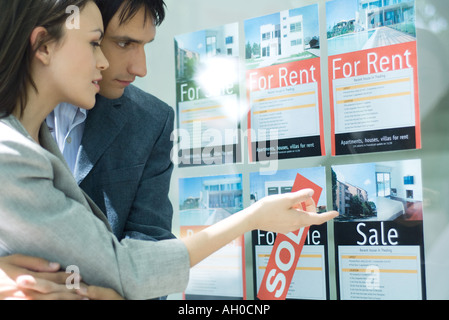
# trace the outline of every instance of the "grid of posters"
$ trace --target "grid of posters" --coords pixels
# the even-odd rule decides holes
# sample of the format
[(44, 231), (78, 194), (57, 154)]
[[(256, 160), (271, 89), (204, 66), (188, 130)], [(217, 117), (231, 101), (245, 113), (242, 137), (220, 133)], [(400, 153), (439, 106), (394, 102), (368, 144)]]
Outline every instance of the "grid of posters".
[[(228, 175), (179, 179), (179, 201), (180, 233), (181, 237), (186, 237), (202, 230), (208, 226), (228, 217), (234, 213), (243, 209), (242, 190), (242, 177), (239, 173), (235, 175)], [(190, 277), (188, 286), (185, 292), (185, 299), (242, 299), (244, 295), (244, 271), (242, 267), (243, 259), (243, 237), (240, 237), (216, 252), (190, 269)]]
[(346, 165), (332, 166), (333, 203), (340, 214), (334, 225), (334, 237), (336, 252), (338, 295), (339, 299), (374, 300), (418, 300), (425, 299), (424, 247), (423, 238), (423, 201), (421, 167), (420, 159), (399, 161)]
[[(324, 300), (329, 298), (327, 242), (327, 224), (317, 226), (311, 226), (308, 233), (287, 293), (286, 299), (307, 299)], [(318, 167), (316, 168), (310, 168), (286, 170), (280, 170), (271, 174), (255, 172), (250, 174), (250, 186), (251, 198), (254, 202), (266, 196), (276, 194), (291, 192), (293, 185), (298, 174), (314, 183), (323, 189), (317, 205), (317, 211), (322, 212), (327, 211), (326, 204), (325, 181), (325, 167)], [(253, 265), (255, 289), (255, 297), (259, 290), (276, 238), (276, 233), (257, 230), (252, 232), (253, 252)]]
[(329, 83), (331, 115), (332, 147), (332, 155), (400, 150), (421, 148), (421, 141), (418, 92), (417, 59), (414, 0), (406, 0), (399, 3), (359, 1), (355, 0), (334, 0), (326, 3)]
[[(235, 23), (175, 36), (177, 123), (177, 164), (180, 168), (199, 165), (232, 164), (242, 161), (242, 139), (248, 138), (248, 159), (250, 163), (325, 155), (321, 77), (320, 29), (318, 3), (300, 8), (289, 9), (244, 21), (244, 52), (239, 52), (239, 24)], [(179, 179), (179, 209), (181, 237), (186, 237), (243, 209), (243, 192), (249, 192), (251, 204), (268, 195), (289, 193), (299, 177), (322, 189), (317, 206), (317, 212), (327, 211), (326, 192), (332, 190), (332, 207), (341, 214), (334, 222), (334, 234), (337, 298), (344, 300), (389, 299), (426, 299), (423, 228), (421, 160), (399, 160), (387, 162), (338, 165), (330, 165), (331, 185), (326, 186), (326, 167), (318, 167)], [(330, 140), (331, 157), (352, 154), (421, 149), (421, 142), (415, 20), (415, 0), (386, 1), (331, 0), (322, 5), (326, 12), (327, 75), (329, 82), (329, 104), (323, 111), (330, 113)], [(244, 243), (242, 236), (192, 268), (188, 287), (185, 292), (185, 299), (246, 299)], [(288, 270), (294, 277), (278, 299), (326, 300), (330, 298), (327, 224), (309, 227), (303, 248), (296, 266)], [(282, 237), (270, 232), (257, 230), (251, 233), (254, 286), (254, 297), (265, 299), (258, 295), (270, 268), (270, 257), (276, 255), (275, 241), (282, 242)], [(245, 82), (247, 108), (244, 112), (240, 106), (240, 78)], [(243, 191), (242, 174), (249, 174), (249, 190)], [(246, 113), (247, 131), (241, 132), (241, 122)], [(239, 74), (239, 64), (244, 61), (243, 75)]]
[(208, 165), (241, 162), (240, 148), (239, 89), (239, 72), (238, 63), (239, 55), (238, 24), (234, 23), (214, 28), (181, 35), (175, 37), (176, 83), (178, 126), (178, 152), (177, 161), (179, 166)]
[(251, 19), (245, 21), (245, 55), (247, 98), (249, 106), (248, 121), (248, 143), (250, 147), (249, 156), (251, 161), (269, 160), (322, 155), (325, 153), (322, 120), (322, 111), (318, 5), (312, 5), (305, 7), (282, 11), (278, 13)]

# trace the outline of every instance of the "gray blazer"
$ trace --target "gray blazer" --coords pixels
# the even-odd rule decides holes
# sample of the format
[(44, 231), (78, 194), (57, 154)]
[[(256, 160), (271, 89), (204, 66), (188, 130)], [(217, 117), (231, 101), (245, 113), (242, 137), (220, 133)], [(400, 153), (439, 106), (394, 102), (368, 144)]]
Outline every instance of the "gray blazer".
[(190, 265), (188, 252), (182, 241), (174, 239), (156, 242), (127, 239), (120, 241), (110, 232), (110, 227), (104, 215), (78, 186), (45, 124), (41, 127), (40, 140), (42, 147), (35, 143), (18, 120), (13, 115), (0, 120), (0, 256), (18, 253), (36, 256), (61, 263), (64, 268), (74, 265), (78, 267), (84, 281), (90, 284), (112, 288), (127, 299), (149, 299), (183, 291), (187, 285)]

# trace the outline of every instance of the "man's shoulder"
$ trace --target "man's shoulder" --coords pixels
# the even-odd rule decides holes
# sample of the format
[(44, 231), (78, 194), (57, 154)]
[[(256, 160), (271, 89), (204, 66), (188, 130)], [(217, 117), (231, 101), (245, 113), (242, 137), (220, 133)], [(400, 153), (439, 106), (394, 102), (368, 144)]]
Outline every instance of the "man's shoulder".
[(154, 116), (156, 114), (161, 114), (174, 113), (173, 108), (163, 101), (151, 94), (133, 85), (126, 88), (123, 97), (123, 102), (133, 107), (134, 108), (138, 109), (140, 115), (145, 114), (150, 114)]

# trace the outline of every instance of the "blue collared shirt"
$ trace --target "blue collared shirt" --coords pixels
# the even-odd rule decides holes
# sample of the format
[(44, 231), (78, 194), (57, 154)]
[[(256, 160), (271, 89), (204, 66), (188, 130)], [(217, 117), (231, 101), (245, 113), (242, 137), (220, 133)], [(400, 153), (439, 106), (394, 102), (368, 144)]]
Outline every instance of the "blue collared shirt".
[(73, 173), (74, 173), (76, 161), (84, 130), (85, 125), (85, 121), (87, 117), (87, 110), (79, 108), (67, 103), (61, 103), (48, 115), (46, 122), (60, 150)]

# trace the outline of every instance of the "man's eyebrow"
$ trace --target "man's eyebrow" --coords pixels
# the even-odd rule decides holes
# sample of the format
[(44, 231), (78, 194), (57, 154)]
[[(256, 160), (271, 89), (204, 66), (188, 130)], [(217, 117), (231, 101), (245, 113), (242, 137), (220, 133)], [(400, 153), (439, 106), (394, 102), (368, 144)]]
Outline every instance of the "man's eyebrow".
[(140, 44), (146, 44), (150, 43), (155, 39), (149, 40), (151, 41), (146, 42), (142, 40), (138, 40), (130, 37), (128, 36), (113, 36), (110, 38), (114, 41), (121, 42), (128, 42)]

